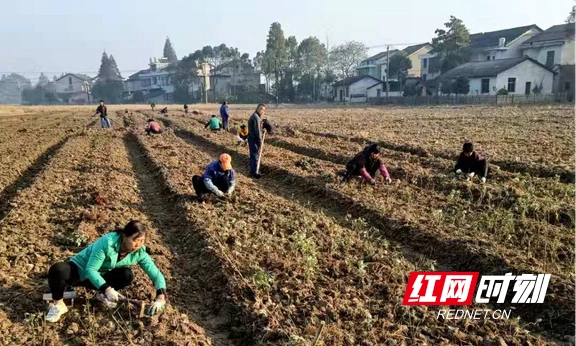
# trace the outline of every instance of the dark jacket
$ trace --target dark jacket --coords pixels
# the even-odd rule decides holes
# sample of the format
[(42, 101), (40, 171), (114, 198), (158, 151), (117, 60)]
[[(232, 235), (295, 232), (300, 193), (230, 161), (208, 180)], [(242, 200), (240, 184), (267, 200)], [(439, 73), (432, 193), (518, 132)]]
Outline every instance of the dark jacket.
[(101, 115), (99, 116), (101, 117), (107, 117), (107, 107), (105, 106), (99, 105), (96, 110), (96, 113)]
[(350, 161), (348, 162), (347, 167), (347, 176), (360, 175), (367, 180), (371, 180), (375, 175), (378, 170), (381, 174), (385, 179), (390, 177), (386, 167), (383, 162), (379, 159), (373, 159), (371, 156), (372, 149), (377, 146), (373, 144), (368, 146), (367, 146)]
[(484, 167), (486, 160), (484, 156), (474, 151), (473, 151), (471, 156), (467, 156), (462, 152), (459, 157), (455, 167), (455, 171), (459, 169), (464, 173), (478, 172), (479, 168)]
[(207, 189), (214, 193), (219, 189), (215, 186), (220, 184), (224, 181), (228, 184), (233, 192), (236, 182), (236, 174), (234, 169), (227, 171), (222, 170), (221, 166), (218, 160), (209, 164), (206, 169), (202, 177), (204, 183)]
[(260, 115), (255, 112), (249, 119), (248, 122), (248, 128), (249, 132), (248, 137), (249, 142), (260, 143), (261, 143), (262, 139), (262, 134), (261, 130), (262, 126), (262, 123)]
[(229, 117), (228, 110), (228, 106), (226, 105), (222, 105), (220, 108), (220, 114), (222, 118), (223, 121), (227, 120)]

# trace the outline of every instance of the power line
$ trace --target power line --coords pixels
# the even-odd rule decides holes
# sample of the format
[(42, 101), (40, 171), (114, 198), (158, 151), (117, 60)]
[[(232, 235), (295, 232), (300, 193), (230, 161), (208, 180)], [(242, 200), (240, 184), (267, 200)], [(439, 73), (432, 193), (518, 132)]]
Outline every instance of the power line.
[(409, 43), (392, 43), (382, 44), (371, 46), (366, 47), (370, 49), (374, 48), (378, 48), (392, 46), (401, 46), (405, 45), (407, 46), (411, 45), (422, 44), (422, 42), (413, 42)]

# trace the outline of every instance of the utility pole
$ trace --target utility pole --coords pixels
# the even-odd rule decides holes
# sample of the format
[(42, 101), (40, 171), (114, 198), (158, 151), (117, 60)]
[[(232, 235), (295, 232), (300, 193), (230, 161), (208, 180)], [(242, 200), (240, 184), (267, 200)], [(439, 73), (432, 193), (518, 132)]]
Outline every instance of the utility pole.
[(387, 49), (387, 53), (386, 70), (386, 99), (388, 99), (389, 93), (389, 50), (390, 46), (388, 44)]

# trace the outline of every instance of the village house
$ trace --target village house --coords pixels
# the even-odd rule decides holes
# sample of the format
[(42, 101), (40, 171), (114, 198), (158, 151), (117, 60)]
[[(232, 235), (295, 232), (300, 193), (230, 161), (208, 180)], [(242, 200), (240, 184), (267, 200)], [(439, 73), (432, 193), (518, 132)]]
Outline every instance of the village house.
[(150, 59), (149, 69), (141, 70), (132, 75), (123, 83), (124, 97), (127, 98), (133, 97), (135, 93), (140, 93), (147, 102), (153, 102), (157, 103), (162, 102), (170, 102), (173, 98), (174, 87), (171, 83), (171, 78), (168, 69), (170, 64), (167, 58), (154, 59)]
[(381, 97), (384, 86), (384, 83), (380, 80), (371, 76), (363, 75), (365, 76), (359, 76), (349, 77), (334, 83), (332, 87), (333, 93), (332, 97), (334, 101), (366, 102), (369, 97)]
[[(386, 80), (386, 75), (387, 59), (392, 57), (400, 52), (405, 53), (412, 63), (412, 68), (408, 70), (407, 78), (416, 78), (421, 76), (421, 67), (419, 59), (419, 55), (427, 54), (432, 48), (431, 44), (425, 43), (409, 46), (401, 50), (394, 50), (381, 52), (362, 61), (361, 61), (356, 69), (357, 75), (361, 76), (364, 75), (371, 76), (377, 79), (384, 81)], [(396, 76), (389, 76), (389, 81), (397, 81)]]
[[(501, 30), (491, 32), (471, 34), (469, 47), (470, 51), (470, 62), (489, 61), (513, 58), (518, 58), (523, 56), (523, 44), (530, 39), (543, 31), (536, 25), (531, 25)], [(421, 77), (423, 81), (435, 79), (441, 74), (439, 56), (432, 50), (427, 53), (419, 55), (421, 70)]]
[(548, 94), (552, 92), (554, 73), (552, 69), (528, 57), (522, 57), (518, 58), (512, 58), (469, 62), (444, 73), (437, 78), (440, 82), (439, 90), (442, 84), (456, 79), (463, 76), (469, 80), (469, 95), (496, 95), (499, 89), (506, 89), (509, 95), (528, 95), (533, 93), (534, 88), (539, 89), (537, 93), (544, 94)]
[(534, 59), (550, 68), (556, 72), (554, 81), (553, 92), (567, 93), (574, 94), (575, 76), (575, 24), (568, 24), (556, 25), (534, 36), (522, 44), (523, 55), (527, 56)]
[(88, 104), (92, 102), (92, 78), (83, 74), (78, 74), (68, 73), (55, 80), (52, 86), (57, 94), (58, 98), (67, 103), (72, 104)]
[(265, 82), (263, 74), (255, 70), (255, 69), (250, 63), (243, 61), (231, 61), (212, 68), (210, 76), (210, 83), (214, 98), (220, 99), (233, 98), (240, 93), (249, 89), (260, 92), (265, 92)]

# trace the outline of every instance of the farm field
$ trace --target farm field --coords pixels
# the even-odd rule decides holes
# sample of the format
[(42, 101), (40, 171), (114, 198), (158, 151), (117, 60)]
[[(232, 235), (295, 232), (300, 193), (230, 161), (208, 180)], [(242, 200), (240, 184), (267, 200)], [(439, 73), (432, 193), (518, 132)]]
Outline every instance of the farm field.
[[(234, 134), (205, 132), (203, 125), (219, 105), (193, 105), (201, 114), (184, 114), (178, 106), (169, 106), (169, 115), (161, 115), (142, 105), (109, 105), (108, 110), (114, 129), (100, 129), (92, 107), (0, 107), (0, 121), (4, 130), (0, 138), (0, 345), (127, 345), (131, 344), (172, 345), (312, 345), (317, 338), (316, 345), (570, 345), (574, 338), (574, 109), (562, 106), (400, 108), (323, 108), (269, 107), (266, 114), (278, 131), (266, 138), (262, 163), (263, 179), (248, 178), (248, 148), (235, 145)], [(167, 280), (169, 305), (159, 317), (141, 319), (124, 306), (112, 312), (102, 310), (82, 288), (74, 308), (56, 324), (44, 324), (42, 294), (47, 291), (46, 274), (50, 265), (73, 255), (90, 242), (132, 219), (139, 219), (149, 226), (148, 248)], [(481, 275), (552, 273), (545, 304), (515, 304), (510, 320), (437, 320), (438, 307), (402, 307), (408, 276), (412, 271), (479, 271)], [(229, 153), (240, 179), (235, 194), (228, 202), (197, 203), (190, 179), (223, 152)], [(394, 183), (366, 186), (353, 182), (342, 186), (337, 175), (351, 157), (372, 141), (378, 144)], [(450, 172), (463, 141), (472, 140), (494, 165), (486, 185), (452, 180)], [(135, 284), (127, 291), (132, 298), (151, 301), (154, 291), (144, 273), (138, 269)], [(231, 106), (231, 127), (246, 122), (254, 106)], [(163, 123), (166, 132), (159, 136), (146, 136), (143, 130), (148, 117)], [(504, 309), (511, 305), (472, 305), (478, 309)]]

